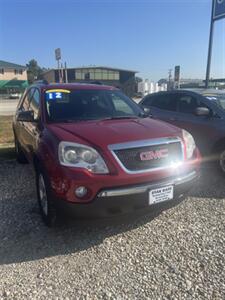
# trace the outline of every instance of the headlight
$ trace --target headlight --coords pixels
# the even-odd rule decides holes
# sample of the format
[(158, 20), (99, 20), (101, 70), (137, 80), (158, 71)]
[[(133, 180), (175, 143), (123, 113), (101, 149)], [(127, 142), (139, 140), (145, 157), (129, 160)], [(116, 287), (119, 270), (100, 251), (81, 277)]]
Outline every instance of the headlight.
[(84, 145), (75, 143), (67, 142), (60, 142), (59, 146), (58, 151), (59, 160), (61, 165), (79, 168), (84, 168), (95, 174), (105, 174), (109, 173), (109, 171), (103, 159), (97, 151), (91, 147)]
[(196, 145), (194, 139), (190, 133), (185, 130), (182, 130), (183, 139), (184, 139), (186, 147), (186, 151), (187, 159), (190, 159), (193, 155), (194, 149), (195, 151)]

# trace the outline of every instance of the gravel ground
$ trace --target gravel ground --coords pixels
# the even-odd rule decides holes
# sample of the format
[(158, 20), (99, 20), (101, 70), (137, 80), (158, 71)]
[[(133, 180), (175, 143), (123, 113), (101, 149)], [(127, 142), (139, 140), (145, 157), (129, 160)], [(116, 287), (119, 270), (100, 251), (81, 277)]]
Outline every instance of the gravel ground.
[(224, 179), (209, 168), (204, 169), (202, 178), (197, 187), (190, 192), (190, 197), (175, 207), (169, 209), (156, 216), (150, 215), (130, 219), (84, 222), (86, 221), (71, 221), (55, 229), (48, 229), (41, 222), (36, 201), (33, 175), (29, 166), (20, 166), (14, 161), (0, 163), (0, 299), (133, 299), (225, 299), (225, 196)]

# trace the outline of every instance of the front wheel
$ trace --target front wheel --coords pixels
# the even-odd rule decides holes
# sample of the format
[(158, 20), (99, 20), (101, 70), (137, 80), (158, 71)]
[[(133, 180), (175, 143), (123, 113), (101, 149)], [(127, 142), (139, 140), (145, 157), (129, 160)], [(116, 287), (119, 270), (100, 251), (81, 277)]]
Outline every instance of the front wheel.
[(36, 175), (36, 182), (37, 192), (38, 202), (40, 210), (41, 215), (44, 222), (48, 227), (52, 227), (56, 225), (57, 218), (56, 209), (51, 194), (51, 188), (49, 183), (48, 182), (47, 178), (41, 170), (37, 170)]

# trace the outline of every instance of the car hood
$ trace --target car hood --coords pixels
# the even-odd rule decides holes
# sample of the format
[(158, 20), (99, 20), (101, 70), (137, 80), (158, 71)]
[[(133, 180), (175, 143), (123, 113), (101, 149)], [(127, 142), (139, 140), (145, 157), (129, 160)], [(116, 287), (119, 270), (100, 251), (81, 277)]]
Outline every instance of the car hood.
[(57, 136), (60, 141), (80, 142), (85, 141), (86, 143), (102, 147), (112, 144), (143, 140), (159, 138), (166, 137), (173, 137), (177, 136), (181, 137), (181, 130), (178, 128), (167, 123), (161, 121), (155, 120), (148, 118), (143, 119), (130, 119), (112, 120), (90, 121), (71, 123), (63, 123), (51, 124), (47, 127)]

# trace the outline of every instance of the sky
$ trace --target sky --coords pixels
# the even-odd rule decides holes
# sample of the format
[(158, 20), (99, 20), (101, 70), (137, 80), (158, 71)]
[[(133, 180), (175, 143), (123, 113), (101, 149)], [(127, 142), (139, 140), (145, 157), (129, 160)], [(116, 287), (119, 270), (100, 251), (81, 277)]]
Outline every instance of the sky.
[[(68, 67), (96, 65), (122, 68), (139, 71), (138, 76), (156, 81), (162, 78), (168, 78), (168, 69), (174, 69), (174, 65), (181, 65), (181, 78), (197, 78), (204, 79), (206, 67), (212, 0), (91, 0), (0, 0), (0, 60), (12, 62), (25, 65), (31, 59), (36, 59), (41, 67), (51, 68), (57, 66), (53, 50), (60, 47), (62, 54), (62, 62), (66, 61)], [(211, 73), (211, 77), (216, 78), (225, 77), (225, 19), (215, 22)]]

